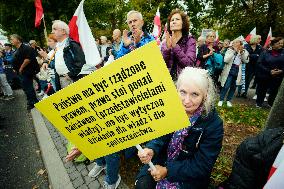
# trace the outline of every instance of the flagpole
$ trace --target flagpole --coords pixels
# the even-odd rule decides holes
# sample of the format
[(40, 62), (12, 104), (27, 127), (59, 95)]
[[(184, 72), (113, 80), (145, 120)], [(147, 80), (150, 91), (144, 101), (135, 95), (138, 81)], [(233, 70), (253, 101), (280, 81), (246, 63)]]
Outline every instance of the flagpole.
[(46, 26), (44, 16), (43, 14), (43, 19), (44, 29), (44, 33), (46, 41), (46, 44), (48, 42), (47, 31), (46, 30)]

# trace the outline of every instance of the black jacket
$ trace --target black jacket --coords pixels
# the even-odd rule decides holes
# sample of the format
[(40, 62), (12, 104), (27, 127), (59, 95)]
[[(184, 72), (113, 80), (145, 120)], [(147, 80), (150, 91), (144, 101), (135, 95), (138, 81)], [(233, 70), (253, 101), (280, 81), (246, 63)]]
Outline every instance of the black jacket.
[(284, 74), (283, 73), (275, 77), (272, 77), (271, 72), (271, 70), (275, 69), (279, 69), (283, 71), (284, 73), (284, 56), (279, 50), (279, 55), (277, 56), (273, 56), (272, 54), (272, 50), (268, 50), (262, 52), (257, 62), (257, 70), (256, 74), (257, 78), (267, 80), (282, 80)]
[[(212, 111), (207, 117), (199, 117), (194, 126), (190, 127), (188, 135), (184, 140), (182, 147), (183, 148), (176, 160), (171, 162), (166, 162), (167, 152), (168, 145), (173, 134), (169, 134), (151, 141), (146, 144), (146, 147), (154, 150), (154, 154), (153, 163), (161, 165), (167, 167), (168, 173), (166, 177), (170, 182), (179, 182), (182, 189), (207, 189), (210, 181), (210, 177), (212, 169), (220, 151), (222, 146), (223, 132), (223, 122), (216, 111)], [(144, 175), (149, 173), (147, 172), (148, 165), (141, 168), (141, 170), (137, 178)]]
[(79, 43), (70, 39), (69, 38), (63, 50), (63, 55), (65, 63), (67, 67), (70, 72), (68, 74), (69, 77), (74, 80), (77, 80), (79, 74), (84, 64), (86, 64), (85, 57), (84, 53)]
[[(69, 38), (67, 41), (65, 46), (63, 50), (63, 55), (64, 61), (68, 69), (69, 70), (68, 75), (73, 81), (76, 81), (82, 77), (79, 74), (84, 64), (86, 64), (85, 57), (84, 53), (80, 45), (80, 44), (75, 41), (74, 41)], [(55, 70), (55, 77), (56, 87), (58, 90), (61, 89), (60, 83), (59, 80), (59, 76), (56, 71), (56, 68)]]
[(283, 132), (284, 130), (283, 128), (275, 128), (266, 130), (258, 134), (257, 136), (248, 138), (239, 145), (236, 151), (235, 159), (234, 160), (231, 174), (227, 180), (220, 185), (225, 189), (262, 189), (266, 182), (272, 165), (277, 155), (283, 144), (283, 140), (284, 136)]

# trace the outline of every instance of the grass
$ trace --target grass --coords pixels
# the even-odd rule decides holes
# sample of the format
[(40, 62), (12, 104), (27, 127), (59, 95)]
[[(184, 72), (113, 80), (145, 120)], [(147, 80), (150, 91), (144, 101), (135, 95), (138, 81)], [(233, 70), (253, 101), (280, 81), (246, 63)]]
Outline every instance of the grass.
[(224, 122), (224, 132), (223, 146), (220, 154), (216, 162), (211, 175), (211, 184), (215, 186), (227, 179), (231, 172), (232, 165), (236, 148), (245, 138), (255, 135), (264, 127), (269, 111), (268, 109), (261, 109), (252, 107), (242, 104), (238, 104), (233, 107), (229, 108), (218, 108), (219, 115), (221, 116)]
[(218, 107), (217, 109), (224, 122), (229, 124), (231, 123), (236, 124), (240, 124), (248, 126), (255, 126), (261, 129), (264, 125), (269, 112), (267, 109), (264, 109), (252, 107), (242, 104), (238, 104), (233, 107), (229, 108), (220, 108)]
[[(223, 146), (220, 154), (216, 162), (211, 175), (211, 185), (216, 186), (225, 180), (230, 174), (236, 148), (244, 139), (250, 136), (256, 135), (263, 127), (269, 113), (269, 109), (260, 109), (249, 106), (245, 104), (237, 104), (230, 108), (224, 107), (220, 108), (218, 107), (217, 109), (224, 122), (224, 132)], [(122, 159), (120, 172), (122, 176), (123, 180), (130, 188), (134, 188), (135, 177), (139, 169), (142, 165), (139, 161), (137, 157), (129, 159), (126, 164), (126, 160)]]

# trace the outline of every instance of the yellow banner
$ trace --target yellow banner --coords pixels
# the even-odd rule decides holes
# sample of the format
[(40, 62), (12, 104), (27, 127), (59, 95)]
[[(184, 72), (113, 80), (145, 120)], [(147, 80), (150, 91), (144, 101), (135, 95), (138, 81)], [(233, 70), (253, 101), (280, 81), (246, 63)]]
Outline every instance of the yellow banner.
[(155, 41), (154, 41), (126, 55), (107, 66), (102, 68), (59, 91), (53, 95), (39, 102), (35, 106), (65, 137), (79, 148), (85, 156), (92, 160), (150, 140), (188, 126), (189, 122), (175, 87), (159, 49)]

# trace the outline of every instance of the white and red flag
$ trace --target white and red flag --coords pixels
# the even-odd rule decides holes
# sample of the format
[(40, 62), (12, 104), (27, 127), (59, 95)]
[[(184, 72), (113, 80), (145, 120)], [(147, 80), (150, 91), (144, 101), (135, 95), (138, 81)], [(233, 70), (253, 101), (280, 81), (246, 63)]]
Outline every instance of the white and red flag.
[(218, 44), (220, 39), (219, 40), (219, 35), (217, 30), (215, 33), (216, 35), (216, 39), (215, 37), (216, 44)]
[(250, 32), (251, 33), (247, 35), (245, 39), (245, 41), (249, 43), (250, 40), (253, 35), (256, 35), (256, 27)]
[(283, 189), (284, 187), (284, 151), (284, 145), (283, 145), (278, 154), (273, 164), (268, 177), (268, 180), (263, 189)]
[(41, 19), (43, 18), (43, 11), (42, 4), (41, 0), (35, 0), (34, 3), (34, 5), (36, 9), (35, 23), (35, 27), (39, 27), (41, 23)]
[[(83, 6), (84, 0), (82, 0), (79, 5), (74, 14), (70, 22), (69, 23), (70, 32), (69, 36), (74, 40), (80, 43), (84, 52), (85, 55), (86, 65), (81, 69), (85, 71), (84, 67), (92, 67), (89, 69), (91, 69), (95, 70), (95, 66), (102, 62), (101, 61), (101, 60), (99, 52), (96, 43), (89, 26), (83, 10)], [(81, 74), (85, 74), (83, 73), (81, 72)]]
[(266, 48), (269, 46), (272, 36), (272, 31), (271, 26), (267, 37), (267, 38), (263, 47)]
[(160, 14), (159, 9), (158, 7), (156, 14), (154, 18), (154, 25), (152, 34), (157, 42), (158, 42), (158, 46), (160, 43), (161, 27)]

